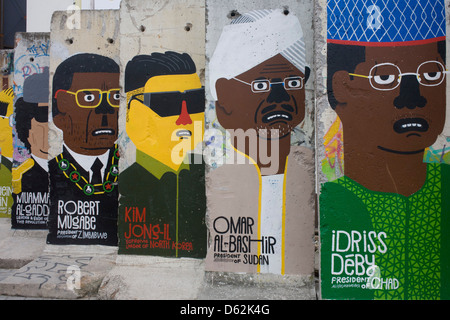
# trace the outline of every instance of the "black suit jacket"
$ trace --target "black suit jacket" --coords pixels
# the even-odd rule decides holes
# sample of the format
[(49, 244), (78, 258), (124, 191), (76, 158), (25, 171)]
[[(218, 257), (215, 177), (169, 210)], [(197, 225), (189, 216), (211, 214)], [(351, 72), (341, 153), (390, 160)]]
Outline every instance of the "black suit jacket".
[[(118, 189), (116, 184), (117, 176), (110, 176), (112, 190), (107, 192), (101, 187), (96, 188), (97, 194), (88, 195), (80, 188), (84, 187), (85, 183), (81, 178), (78, 185), (69, 178), (75, 170), (78, 175), (89, 179), (89, 174), (75, 161), (66, 148), (64, 148), (63, 153), (54, 159), (49, 161), (50, 193), (50, 213), (48, 221), (49, 233), (47, 237), (47, 243), (52, 244), (97, 244), (114, 246), (117, 245), (117, 233)], [(116, 155), (117, 148), (111, 148), (107, 167), (105, 170), (104, 181), (111, 168), (112, 157)], [(66, 171), (62, 170), (59, 164), (61, 158), (66, 159), (71, 165)]]

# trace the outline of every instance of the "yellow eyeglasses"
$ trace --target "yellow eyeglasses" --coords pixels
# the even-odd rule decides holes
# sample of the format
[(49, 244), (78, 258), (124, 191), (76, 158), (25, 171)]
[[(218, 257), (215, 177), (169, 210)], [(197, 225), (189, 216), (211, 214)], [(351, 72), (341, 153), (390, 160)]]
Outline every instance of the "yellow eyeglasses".
[(99, 89), (81, 89), (75, 92), (73, 92), (66, 90), (60, 89), (55, 94), (55, 99), (60, 91), (66, 92), (75, 96), (76, 102), (79, 107), (86, 108), (94, 108), (98, 107), (101, 103), (103, 99), (103, 94), (106, 93), (108, 103), (113, 107), (118, 108), (120, 105), (120, 89), (111, 89), (107, 91), (103, 91)]

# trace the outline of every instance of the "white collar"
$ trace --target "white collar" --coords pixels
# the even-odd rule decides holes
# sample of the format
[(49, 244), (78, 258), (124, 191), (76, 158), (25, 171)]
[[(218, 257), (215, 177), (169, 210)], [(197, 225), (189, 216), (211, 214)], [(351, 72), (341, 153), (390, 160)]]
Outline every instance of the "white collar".
[(94, 162), (97, 158), (102, 162), (103, 166), (101, 172), (103, 177), (104, 172), (104, 168), (106, 167), (108, 161), (109, 155), (110, 150), (107, 150), (104, 154), (96, 156), (86, 155), (81, 154), (77, 153), (72, 150), (66, 145), (64, 145), (73, 158), (74, 158), (78, 165), (80, 165), (85, 171), (89, 172), (90, 177), (92, 173), (91, 168)]
[(48, 160), (46, 159), (40, 158), (32, 154), (31, 155), (31, 156), (35, 162), (47, 172), (48, 172)]

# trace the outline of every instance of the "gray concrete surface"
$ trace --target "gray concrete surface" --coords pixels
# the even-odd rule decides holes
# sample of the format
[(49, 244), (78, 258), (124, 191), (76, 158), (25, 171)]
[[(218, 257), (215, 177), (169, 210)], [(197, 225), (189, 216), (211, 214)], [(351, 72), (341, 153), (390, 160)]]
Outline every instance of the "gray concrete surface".
[(44, 249), (45, 245), (45, 238), (48, 231), (42, 230), (11, 230), (11, 223), (10, 219), (2, 218), (0, 221), (0, 269), (17, 269), (37, 258)]

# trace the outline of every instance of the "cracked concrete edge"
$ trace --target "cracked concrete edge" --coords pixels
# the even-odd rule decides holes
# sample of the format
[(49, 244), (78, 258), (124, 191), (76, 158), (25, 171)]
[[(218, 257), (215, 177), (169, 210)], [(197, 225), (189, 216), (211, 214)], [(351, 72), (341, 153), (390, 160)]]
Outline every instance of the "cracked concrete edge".
[[(59, 246), (55, 247), (51, 246), (46, 246), (35, 258), (18, 268), (10, 268), (13, 270), (5, 270), (0, 281), (0, 295), (31, 297), (62, 299), (78, 299), (88, 297), (95, 297), (104, 278), (115, 265), (116, 250), (99, 246), (86, 247), (84, 246)], [(79, 285), (68, 285), (68, 278), (75, 275), (79, 280)], [(78, 274), (72, 273), (71, 270), (79, 270)], [(76, 269), (68, 269), (73, 266)]]

